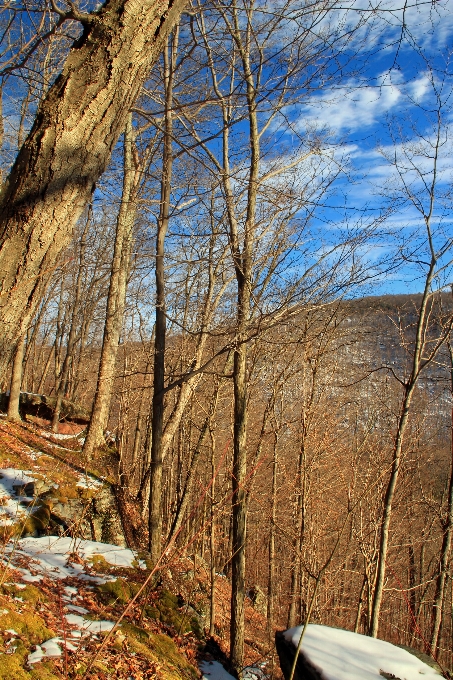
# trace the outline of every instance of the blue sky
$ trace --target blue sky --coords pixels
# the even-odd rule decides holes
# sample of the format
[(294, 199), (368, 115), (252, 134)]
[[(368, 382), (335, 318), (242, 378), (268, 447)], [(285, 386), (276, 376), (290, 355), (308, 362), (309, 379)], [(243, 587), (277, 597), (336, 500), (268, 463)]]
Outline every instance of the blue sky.
[[(381, 214), (385, 208), (390, 211), (386, 220), (380, 225), (381, 233), (367, 254), (371, 261), (389, 263), (397, 253), (404, 264), (373, 283), (372, 292), (376, 294), (421, 291), (427, 258), (426, 231), (423, 215), (429, 213), (435, 154), (436, 168), (435, 198), (432, 221), (435, 247), (441, 248), (453, 236), (453, 220), (451, 191), (453, 152), (451, 141), (453, 68), (451, 61), (453, 45), (453, 1), (408, 4), (400, 10), (395, 2), (379, 3), (381, 14), (373, 18), (374, 26), (368, 35), (366, 46), (362, 42), (366, 28), (356, 34), (355, 43), (360, 50), (358, 60), (363, 59), (362, 69), (355, 77), (347, 78), (316, 95), (297, 112), (300, 132), (313, 127), (329, 131), (330, 154), (343, 159), (348, 158), (347, 171), (337, 183), (336, 193), (329, 197), (328, 207), (323, 212), (324, 225), (330, 222), (330, 229), (342, 228), (346, 215), (352, 221), (361, 215), (365, 220)], [(453, 280), (453, 273), (447, 265), (453, 249), (449, 249), (442, 260), (438, 285), (442, 286)]]

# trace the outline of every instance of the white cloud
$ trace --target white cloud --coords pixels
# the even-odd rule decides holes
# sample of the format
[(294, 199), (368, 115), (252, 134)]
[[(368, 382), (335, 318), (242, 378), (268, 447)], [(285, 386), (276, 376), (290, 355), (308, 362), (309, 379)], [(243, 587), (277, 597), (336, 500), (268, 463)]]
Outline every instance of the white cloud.
[(409, 83), (407, 87), (408, 92), (415, 102), (420, 103), (422, 102), (425, 96), (431, 90), (432, 84), (427, 75), (423, 75)]
[(334, 92), (331, 91), (313, 99), (301, 109), (299, 124), (302, 129), (312, 126), (331, 129), (335, 134), (347, 131), (353, 132), (357, 130), (372, 126), (379, 122), (385, 114), (389, 112), (397, 106), (401, 98), (401, 91), (396, 85), (388, 83), (375, 87), (361, 86), (357, 83), (349, 82), (343, 90)]

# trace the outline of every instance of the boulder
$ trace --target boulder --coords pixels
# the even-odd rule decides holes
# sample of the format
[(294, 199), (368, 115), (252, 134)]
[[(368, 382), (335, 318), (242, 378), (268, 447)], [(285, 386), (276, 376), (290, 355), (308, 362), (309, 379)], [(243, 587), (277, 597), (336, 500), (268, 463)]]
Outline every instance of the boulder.
[[(31, 415), (51, 421), (55, 408), (56, 402), (56, 398), (32, 393), (20, 392), (19, 409), (21, 416)], [(63, 398), (61, 408), (60, 419), (80, 424), (88, 424), (90, 419), (90, 414), (80, 405), (69, 401)], [(8, 407), (9, 397), (9, 393), (0, 393), (0, 410), (6, 412)]]

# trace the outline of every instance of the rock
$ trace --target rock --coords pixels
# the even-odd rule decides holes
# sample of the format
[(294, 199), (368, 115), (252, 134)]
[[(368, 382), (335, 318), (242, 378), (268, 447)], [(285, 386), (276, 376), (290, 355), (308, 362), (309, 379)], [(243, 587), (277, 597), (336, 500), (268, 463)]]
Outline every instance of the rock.
[[(284, 637), (284, 631), (277, 631), (275, 637), (275, 642), (282, 672), (284, 676), (285, 680), (289, 680), (296, 650), (293, 644)], [(325, 676), (315, 668), (301, 651), (298, 658), (293, 678), (293, 680), (326, 680)]]
[(265, 616), (267, 615), (267, 597), (263, 590), (257, 585), (253, 585), (252, 587), (248, 589), (247, 594), (251, 601), (254, 608), (260, 613)]
[[(21, 392), (19, 404), (19, 409), (21, 416), (32, 415), (48, 420), (52, 419), (56, 403), (56, 398), (32, 393)], [(87, 424), (90, 419), (90, 414), (80, 405), (64, 399), (62, 401), (60, 419), (82, 424)], [(9, 394), (5, 392), (0, 394), (0, 411), (7, 411), (9, 399)]]

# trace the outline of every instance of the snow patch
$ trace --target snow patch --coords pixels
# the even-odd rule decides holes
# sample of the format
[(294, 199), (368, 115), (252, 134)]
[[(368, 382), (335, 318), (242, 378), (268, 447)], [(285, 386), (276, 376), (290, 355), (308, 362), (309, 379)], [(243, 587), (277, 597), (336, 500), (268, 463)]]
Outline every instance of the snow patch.
[(227, 672), (224, 668), (219, 662), (215, 661), (203, 661), (199, 663), (199, 668), (202, 673), (202, 680), (234, 680), (233, 676)]
[(21, 501), (28, 501), (32, 502), (33, 498), (23, 497), (16, 497), (15, 488), (24, 487), (28, 484), (32, 483), (36, 480), (30, 476), (33, 472), (10, 468), (4, 468), (0, 470), (0, 498), (2, 499), (0, 507), (0, 525), (5, 526), (14, 524), (19, 520), (25, 519), (28, 514), (25, 509), (21, 504)]
[(115, 626), (114, 622), (105, 620), (90, 620), (76, 614), (66, 614), (65, 617), (69, 625), (73, 626), (80, 631), (85, 632), (88, 634), (94, 634), (111, 630)]
[(88, 475), (81, 475), (76, 483), (77, 487), (89, 489), (94, 489), (98, 488), (102, 486), (102, 482), (95, 478)]
[(36, 646), (36, 650), (28, 655), (28, 664), (32, 665), (36, 663), (41, 662), (44, 657), (53, 658), (59, 658), (62, 654), (62, 647), (66, 647), (69, 651), (76, 651), (77, 647), (70, 642), (57, 637), (55, 637)]
[(33, 569), (37, 574), (24, 574), (23, 579), (27, 581), (34, 581), (41, 580), (39, 574), (47, 575), (52, 578), (63, 579), (67, 577), (75, 577), (98, 584), (105, 583), (110, 580), (116, 580), (112, 575), (94, 576), (84, 573), (84, 566), (80, 564), (71, 562), (71, 555), (75, 553), (83, 560), (87, 561), (91, 557), (98, 555), (102, 557), (112, 566), (127, 568), (131, 568), (135, 559), (134, 553), (128, 549), (109, 544), (86, 540), (78, 540), (68, 537), (45, 536), (38, 538), (25, 538), (19, 541), (14, 549), (11, 544), (7, 550), (19, 556), (23, 555), (33, 562)]
[[(302, 642), (302, 651), (306, 656), (317, 668), (321, 670), (326, 680), (383, 680), (381, 671), (386, 673), (388, 677), (393, 677), (411, 680), (423, 676), (424, 680), (439, 680), (440, 676), (438, 672), (405, 650), (384, 641), (348, 631), (315, 624), (309, 624)], [(285, 638), (297, 648), (303, 627), (301, 626), (287, 630), (284, 634)]]

